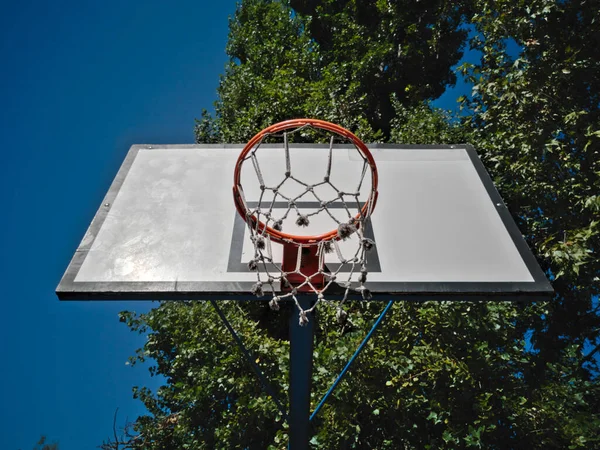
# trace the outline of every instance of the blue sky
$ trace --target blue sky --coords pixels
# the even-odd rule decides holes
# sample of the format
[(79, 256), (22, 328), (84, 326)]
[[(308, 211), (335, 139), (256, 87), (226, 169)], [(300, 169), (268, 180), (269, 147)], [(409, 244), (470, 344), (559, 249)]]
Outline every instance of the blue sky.
[(193, 143), (193, 125), (202, 108), (211, 108), (216, 96), (216, 89), (226, 61), (225, 48), (228, 30), (228, 18), (235, 10), (235, 1), (203, 2), (181, 1), (175, 6), (160, 1), (134, 2), (37, 2), (25, 1), (4, 3), (0, 21), (0, 53), (3, 59), (0, 74), (1, 156), (0, 271), (3, 307), (3, 325), (0, 329), (0, 386), (2, 434), (0, 448), (31, 450), (41, 433), (59, 441), (61, 450), (93, 449), (112, 433), (112, 415), (118, 406), (121, 422), (144, 412), (142, 404), (131, 396), (132, 385), (156, 386), (143, 367), (128, 368), (125, 363), (143, 341), (117, 320), (121, 309), (147, 310), (149, 303), (59, 302), (53, 291), (129, 148), (134, 143)]
[[(0, 22), (0, 52), (3, 64), (0, 71), (1, 165), (0, 275), (4, 322), (0, 332), (0, 386), (2, 435), (0, 439), (1, 449), (31, 449), (41, 434), (59, 442), (61, 450), (82, 450), (95, 448), (112, 433), (112, 415), (118, 406), (120, 423), (145, 412), (141, 403), (131, 397), (132, 385), (158, 386), (143, 367), (131, 368), (124, 363), (144, 341), (118, 322), (117, 312), (126, 309), (145, 311), (152, 305), (137, 302), (59, 302), (53, 291), (129, 148), (134, 143), (193, 143), (193, 121), (204, 108), (212, 108), (220, 75), (225, 67), (228, 18), (235, 11), (235, 1), (205, 2), (180, 1), (173, 7), (164, 2), (35, 2), (23, 0), (4, 4)], [(468, 88), (461, 84), (435, 104), (453, 109), (456, 97)]]

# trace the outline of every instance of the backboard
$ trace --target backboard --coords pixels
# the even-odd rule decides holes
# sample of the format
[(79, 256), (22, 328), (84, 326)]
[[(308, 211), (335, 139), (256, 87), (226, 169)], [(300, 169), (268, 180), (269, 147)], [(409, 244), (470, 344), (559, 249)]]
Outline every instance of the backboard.
[[(61, 300), (166, 300), (257, 299), (249, 293), (257, 277), (246, 267), (253, 250), (244, 221), (234, 209), (232, 196), (233, 168), (243, 145), (136, 145), (132, 147), (67, 269), (56, 291)], [(378, 167), (379, 193), (377, 206), (365, 229), (365, 235), (376, 243), (369, 261), (368, 286), (375, 300), (403, 299), (410, 300), (533, 300), (552, 295), (552, 288), (526, 244), (474, 149), (469, 145), (408, 146), (389, 144), (370, 144), (370, 148)], [(289, 144), (294, 167), (309, 177), (320, 170), (315, 161), (330, 147), (325, 144)], [(332, 177), (336, 176), (342, 187), (349, 175), (360, 171), (363, 163), (348, 146), (339, 146), (333, 158)], [(261, 165), (266, 173), (282, 173), (283, 159), (281, 145), (262, 144)], [(250, 186), (245, 193), (249, 205), (259, 199), (259, 188)], [(299, 209), (316, 208), (313, 201), (298, 202)], [(310, 225), (327, 229), (327, 224), (317, 222)], [(285, 224), (293, 232), (294, 223)]]

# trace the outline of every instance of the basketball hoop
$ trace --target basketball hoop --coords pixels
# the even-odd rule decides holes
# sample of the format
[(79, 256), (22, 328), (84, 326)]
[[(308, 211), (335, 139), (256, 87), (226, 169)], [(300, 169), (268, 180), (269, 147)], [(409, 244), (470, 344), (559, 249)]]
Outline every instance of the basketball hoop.
[[(370, 299), (370, 293), (365, 284), (367, 276), (367, 253), (375, 243), (364, 236), (365, 223), (371, 215), (377, 200), (377, 169), (373, 156), (365, 144), (351, 132), (337, 125), (317, 119), (295, 119), (278, 123), (266, 128), (254, 136), (242, 150), (235, 165), (233, 193), (236, 209), (247, 225), (255, 254), (248, 264), (249, 270), (257, 272), (257, 282), (251, 291), (260, 298), (264, 295), (263, 285), (269, 286), (272, 296), (270, 305), (274, 310), (279, 308), (278, 301), (287, 298), (293, 299), (300, 312), (300, 325), (308, 321), (306, 313), (312, 311), (320, 301), (325, 300), (325, 293), (334, 283), (345, 289), (338, 311), (338, 319), (343, 320), (346, 316), (341, 307), (351, 291), (360, 292), (365, 299)], [(295, 176), (290, 155), (289, 136), (309, 129), (328, 134), (330, 138), (327, 156), (324, 160), (324, 175), (322, 181), (312, 184), (299, 179)], [(340, 143), (350, 144), (363, 161), (362, 170), (355, 190), (350, 192), (341, 190), (332, 181), (333, 150)], [(257, 154), (266, 137), (282, 139), (285, 162), (285, 170), (282, 180), (273, 185), (266, 185)], [(301, 229), (307, 229), (313, 217), (323, 214), (335, 222), (336, 228), (329, 230), (316, 230), (310, 234), (289, 233), (284, 230), (284, 224), (294, 212), (296, 216), (295, 225)], [(250, 161), (256, 175), (260, 194), (256, 206), (249, 207), (242, 185), (242, 171), (244, 164)], [(348, 258), (344, 258), (338, 241), (344, 241), (352, 236), (358, 236), (355, 254)], [(302, 310), (296, 296), (300, 293), (316, 294), (317, 300), (309, 309)], [(306, 197), (316, 200), (317, 206), (314, 211), (307, 213), (300, 210), (299, 202)], [(336, 253), (340, 265), (337, 270), (327, 270), (325, 259), (326, 253)], [(273, 261), (272, 242), (283, 245), (283, 261)], [(301, 190), (293, 195), (284, 190), (288, 180)], [(276, 201), (287, 204), (283, 214), (278, 216), (275, 212)], [(371, 187), (366, 191), (363, 183), (367, 173), (370, 173)], [(341, 218), (332, 213), (334, 206), (348, 217)], [(349, 275), (344, 281), (339, 282), (338, 277), (342, 273)], [(327, 189), (331, 198), (325, 198), (320, 189)], [(275, 283), (281, 283), (281, 290), (275, 289)], [(271, 200), (266, 199), (267, 194), (272, 196)], [(317, 171), (319, 162), (315, 161)], [(366, 193), (366, 199), (360, 199)]]

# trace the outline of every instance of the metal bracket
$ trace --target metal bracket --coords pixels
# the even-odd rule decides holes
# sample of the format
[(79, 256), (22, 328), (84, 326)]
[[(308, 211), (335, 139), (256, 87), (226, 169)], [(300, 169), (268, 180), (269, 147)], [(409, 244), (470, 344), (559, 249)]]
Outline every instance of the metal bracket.
[(322, 398), (314, 411), (311, 415), (309, 420), (312, 421), (316, 416), (328, 398), (333, 392), (337, 386), (345, 376), (353, 362), (355, 361), (382, 321), (385, 316), (395, 301), (391, 299), (386, 306), (375, 322), (373, 326), (367, 335), (361, 343), (355, 352), (327, 392)]
[(277, 406), (284, 419), (287, 420), (287, 413), (278, 399), (274, 390), (268, 382), (265, 376), (256, 363), (255, 360), (249, 350), (244, 346), (243, 342), (227, 319), (223, 312), (214, 300), (210, 300), (212, 305), (231, 334), (261, 383), (264, 390), (273, 400)]

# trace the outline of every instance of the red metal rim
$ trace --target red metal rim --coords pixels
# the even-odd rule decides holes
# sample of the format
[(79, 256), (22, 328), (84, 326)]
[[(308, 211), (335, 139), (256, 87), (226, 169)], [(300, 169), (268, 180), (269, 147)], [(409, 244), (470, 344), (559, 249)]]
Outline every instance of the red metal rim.
[[(366, 159), (371, 169), (372, 179), (372, 185), (369, 197), (355, 218), (359, 222), (360, 216), (365, 216), (375, 208), (378, 194), (377, 190), (378, 182), (378, 177), (376, 163), (369, 149), (358, 137), (348, 130), (338, 125), (323, 120), (302, 118), (284, 121), (270, 126), (255, 135), (246, 145), (240, 154), (235, 166), (233, 191), (234, 201), (237, 211), (245, 221), (249, 218), (256, 227), (257, 217), (247, 215), (247, 210), (240, 192), (241, 182), (241, 169), (245, 158), (257, 143), (267, 135), (277, 133), (292, 128), (296, 128), (307, 125), (326, 130), (341, 135), (354, 143), (359, 151)], [(278, 231), (258, 220), (258, 229), (261, 233), (264, 231), (269, 234), (274, 241), (282, 243), (295, 243), (299, 245), (315, 245), (322, 241), (337, 239), (337, 229), (318, 235), (294, 235)]]

